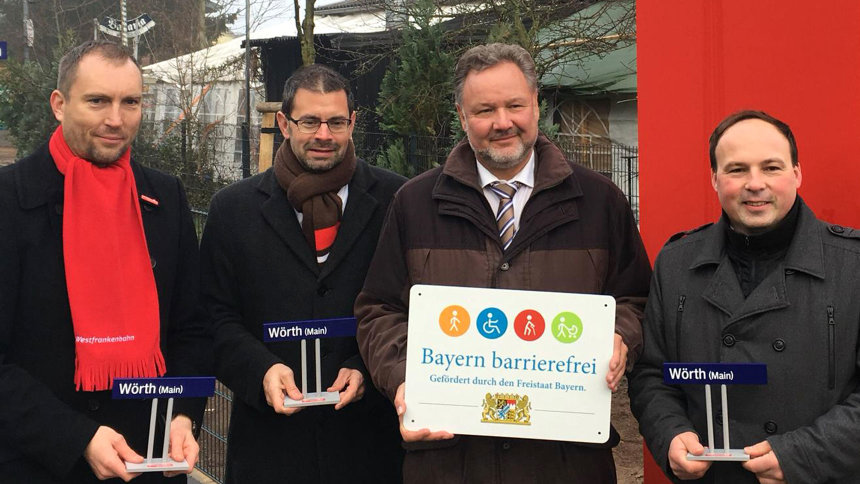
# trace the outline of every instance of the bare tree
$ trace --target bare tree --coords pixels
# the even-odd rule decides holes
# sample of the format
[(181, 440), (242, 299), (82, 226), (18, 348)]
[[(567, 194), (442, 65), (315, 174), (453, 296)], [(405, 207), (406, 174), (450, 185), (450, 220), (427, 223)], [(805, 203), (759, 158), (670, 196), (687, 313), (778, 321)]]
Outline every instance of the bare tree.
[[(164, 0), (129, 0), (128, 5), (128, 17), (133, 18), (144, 13), (150, 14), (157, 26), (141, 37), (140, 57), (153, 62), (204, 48), (212, 43), (221, 33), (225, 32), (235, 16), (231, 11), (233, 6), (239, 0), (200, 0), (186, 1)], [(106, 17), (120, 18), (119, 4), (118, 0), (80, 0), (75, 2), (56, 0), (42, 0), (29, 2), (29, 16), (34, 25), (35, 39), (30, 58), (38, 63), (51, 59), (52, 51), (70, 31), (79, 42), (93, 38), (93, 19), (102, 20)], [(0, 0), (0, 31), (9, 42), (10, 51), (14, 56), (23, 51), (24, 38), (21, 0)], [(275, 0), (255, 0), (255, 3), (265, 1), (271, 2)]]
[(301, 20), (300, 4), (299, 0), (293, 0), (297, 35), (300, 41), (303, 65), (309, 65), (314, 63), (316, 52), (314, 44), (314, 12), (315, 0), (305, 0), (305, 6), (304, 19)]

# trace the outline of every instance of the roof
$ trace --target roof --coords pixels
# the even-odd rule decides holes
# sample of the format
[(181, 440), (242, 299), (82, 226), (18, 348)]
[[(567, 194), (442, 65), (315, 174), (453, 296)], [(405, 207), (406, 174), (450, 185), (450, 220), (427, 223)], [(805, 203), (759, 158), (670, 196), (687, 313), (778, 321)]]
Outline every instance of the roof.
[(385, 2), (382, 0), (344, 0), (327, 5), (315, 7), (315, 12), (326, 14), (336, 14), (347, 13), (364, 12), (373, 9), (381, 9), (385, 7)]
[[(371, 12), (378, 13), (379, 10), (389, 10), (388, 5), (393, 4), (392, 0), (342, 0), (327, 5), (315, 7), (315, 11), (325, 15), (360, 13), (367, 13)], [(456, 6), (464, 2), (457, 1), (444, 0), (436, 2), (437, 7)], [(404, 4), (414, 4), (416, 0), (399, 0)]]
[[(143, 67), (144, 78), (175, 84), (182, 73), (222, 70), (215, 80), (223, 81), (244, 80), (244, 68), (241, 62), (245, 51), (243, 45), (245, 38), (242, 36), (211, 47)], [(320, 16), (315, 19), (314, 34), (323, 34), (375, 32), (384, 29), (384, 22), (380, 28), (379, 23), (360, 15), (347, 17)], [(277, 25), (250, 34), (251, 46), (257, 46), (262, 40), (282, 37), (296, 37), (295, 21), (286, 21)]]
[[(580, 59), (573, 54), (568, 61), (561, 62), (549, 69), (540, 80), (543, 87), (558, 87), (569, 88), (580, 94), (625, 93), (635, 93), (637, 89), (636, 68), (636, 43), (634, 38), (625, 38), (624, 33), (615, 28), (620, 19), (626, 18), (635, 6), (632, 0), (609, 4), (600, 2), (570, 16), (568, 21), (584, 23), (586, 31), (594, 34), (598, 40), (604, 40), (612, 45), (611, 50), (585, 54)], [(588, 41), (574, 41), (557, 45), (556, 49), (575, 49), (577, 45)], [(552, 33), (542, 32), (543, 38), (547, 40)]]

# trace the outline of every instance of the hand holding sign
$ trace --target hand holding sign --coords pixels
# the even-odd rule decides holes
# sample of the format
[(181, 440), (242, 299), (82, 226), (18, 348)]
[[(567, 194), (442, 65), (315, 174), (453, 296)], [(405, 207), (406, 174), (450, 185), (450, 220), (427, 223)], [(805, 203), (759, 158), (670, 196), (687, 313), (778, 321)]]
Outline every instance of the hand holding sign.
[[(342, 382), (339, 374), (334, 384), (326, 391), (322, 392), (321, 349), (320, 338), (354, 336), (356, 328), (356, 317), (346, 317), (318, 320), (292, 321), (264, 323), (263, 341), (267, 342), (299, 340), (301, 351), (301, 392), (296, 391), (292, 393), (288, 391), (283, 400), (283, 406), (288, 408), (321, 405), (336, 405), (336, 409), (341, 408), (354, 398), (360, 389), (363, 395), (363, 377), (359, 373), (360, 381), (353, 375)], [(316, 378), (316, 392), (309, 392), (307, 380), (307, 342), (309, 338), (314, 338)], [(267, 392), (267, 400), (279, 413), (292, 414), (278, 410), (272, 399), (277, 398), (276, 382), (272, 382), (272, 393)], [(279, 383), (287, 390), (287, 383), (295, 387), (294, 378), (290, 370), (290, 380)], [(347, 387), (346, 395), (338, 393)], [(347, 388), (349, 382), (355, 388)]]
[(623, 341), (621, 335), (614, 333), (614, 343), (612, 356), (609, 365), (609, 370), (606, 377), (607, 385), (612, 392), (616, 392), (621, 380), (624, 375), (627, 365), (628, 347)]
[(777, 457), (775, 453), (773, 452), (769, 442), (766, 440), (752, 446), (745, 447), (744, 450), (750, 457), (749, 461), (744, 463), (743, 467), (747, 470), (754, 473), (760, 482), (765, 482), (776, 483), (785, 482), (785, 477)]
[(198, 459), (199, 453), (199, 445), (193, 435), (193, 425), (191, 419), (184, 415), (177, 415), (171, 422), (169, 436), (170, 441), (169, 446), (169, 456), (172, 460), (180, 462), (184, 461), (189, 463), (189, 469), (184, 471), (168, 471), (163, 474), (167, 477), (172, 477), (182, 474), (190, 474)]
[(711, 466), (712, 461), (700, 461), (688, 460), (687, 456), (690, 454), (700, 456), (704, 453), (705, 449), (701, 444), (697, 435), (693, 432), (688, 431), (677, 435), (672, 440), (669, 447), (668, 456), (669, 464), (672, 471), (679, 479), (685, 480), (700, 479)]
[(128, 481), (139, 474), (128, 472), (124, 462), (142, 463), (144, 459), (128, 446), (123, 436), (108, 426), (100, 426), (84, 451), (84, 457), (90, 466), (94, 474), (101, 480), (117, 477)]
[[(730, 449), (729, 426), (729, 414), (726, 384), (767, 384), (766, 365), (759, 363), (663, 363), (664, 383), (673, 385), (684, 384), (704, 384), (708, 437), (708, 445), (702, 452), (698, 452), (698, 437), (694, 445), (688, 442), (686, 447), (691, 447), (695, 450), (687, 453), (686, 459), (692, 461), (748, 461), (751, 456), (743, 449)], [(723, 434), (723, 449), (717, 449), (715, 445), (711, 391), (711, 384), (719, 384), (721, 391), (721, 406)], [(679, 434), (673, 441), (679, 437), (686, 434)], [(682, 465), (682, 470), (687, 467)]]
[(363, 397), (365, 389), (364, 384), (364, 378), (361, 372), (357, 370), (349, 368), (341, 368), (335, 381), (327, 390), (330, 392), (339, 392), (340, 400), (335, 406), (335, 410), (339, 410), (353, 401), (358, 401)]
[[(124, 439), (120, 436), (121, 442), (115, 439), (111, 442), (119, 458), (125, 461), (125, 481), (135, 476), (134, 472), (164, 472), (168, 477), (182, 473), (190, 473), (198, 457), (199, 448), (193, 435), (191, 419), (181, 414), (173, 419), (173, 406), (174, 398), (196, 398), (214, 395), (215, 377), (164, 377), (160, 378), (126, 378), (113, 380), (112, 399), (153, 399), (151, 408), (149, 433), (146, 458), (142, 458), (132, 451), (128, 454)], [(170, 428), (165, 430), (161, 458), (153, 458), (154, 442), (157, 418), (158, 399), (168, 397), (165, 421), (170, 422)], [(102, 445), (92, 450), (94, 456), (105, 456), (105, 450)], [(107, 472), (114, 472), (112, 463), (107, 461)], [(122, 477), (119, 473), (112, 476)], [(93, 465), (88, 456), (87, 460)]]
[(436, 431), (432, 432), (426, 428), (415, 430), (410, 430), (403, 426), (404, 415), (406, 410), (405, 395), (405, 383), (401, 383), (396, 392), (394, 403), (400, 424), (400, 432), (402, 437), (405, 442), (444, 440), (453, 438), (455, 434), (445, 431)]
[(267, 403), (273, 408), (275, 412), (289, 416), (299, 411), (302, 407), (288, 407), (284, 405), (285, 398), (296, 400), (302, 400), (302, 392), (297, 388), (292, 370), (284, 364), (278, 363), (269, 368), (263, 379), (263, 390)]

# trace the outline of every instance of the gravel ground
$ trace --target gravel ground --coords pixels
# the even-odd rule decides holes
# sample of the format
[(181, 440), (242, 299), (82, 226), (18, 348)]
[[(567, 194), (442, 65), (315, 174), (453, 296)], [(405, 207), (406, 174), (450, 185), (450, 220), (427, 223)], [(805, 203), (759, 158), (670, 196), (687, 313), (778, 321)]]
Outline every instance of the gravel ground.
[(621, 437), (621, 442), (614, 450), (614, 455), (618, 480), (618, 484), (641, 484), (644, 478), (643, 469), (643, 440), (638, 431), (638, 423), (632, 415), (629, 406), (629, 399), (627, 393), (627, 380), (625, 377), (619, 386), (619, 390), (613, 395), (611, 416), (611, 420)]

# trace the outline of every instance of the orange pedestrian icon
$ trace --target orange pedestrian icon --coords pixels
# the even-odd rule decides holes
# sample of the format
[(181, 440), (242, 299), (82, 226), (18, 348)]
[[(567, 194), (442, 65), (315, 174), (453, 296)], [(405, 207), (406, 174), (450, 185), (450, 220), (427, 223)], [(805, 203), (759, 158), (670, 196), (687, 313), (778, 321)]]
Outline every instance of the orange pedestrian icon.
[(463, 334), (468, 330), (470, 323), (470, 318), (469, 314), (462, 306), (456, 305), (451, 305), (443, 309), (439, 317), (439, 325), (443, 332), (449, 336), (455, 337)]

